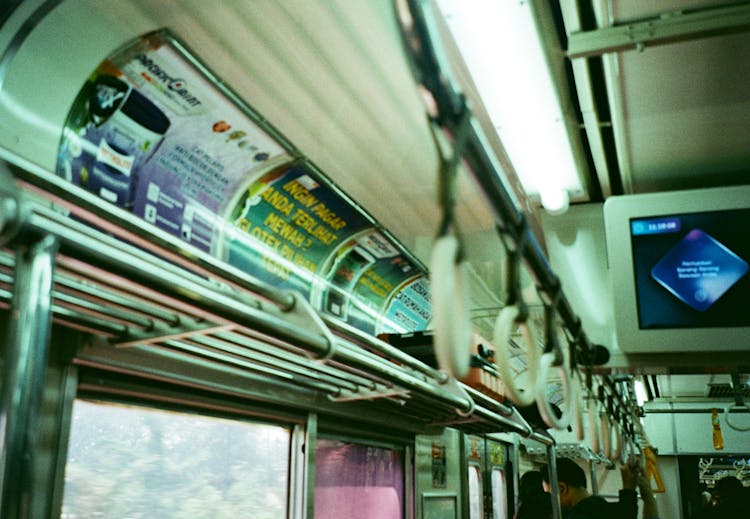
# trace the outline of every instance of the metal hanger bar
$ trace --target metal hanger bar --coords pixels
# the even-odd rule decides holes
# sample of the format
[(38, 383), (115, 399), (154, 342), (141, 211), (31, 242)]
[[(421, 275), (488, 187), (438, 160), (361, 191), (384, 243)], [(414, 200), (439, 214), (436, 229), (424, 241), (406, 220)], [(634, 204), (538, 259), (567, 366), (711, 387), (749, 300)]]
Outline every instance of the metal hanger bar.
[(250, 304), (250, 300), (237, 293), (222, 292), (208, 282), (194, 276), (164, 261), (151, 256), (141, 250), (98, 233), (49, 210), (46, 214), (32, 212), (24, 225), (35, 231), (45, 230), (59, 237), (61, 251), (97, 265), (103, 265), (109, 270), (128, 279), (141, 279), (145, 284), (181, 301), (194, 305), (223, 318), (281, 338), (294, 344), (302, 345), (316, 354), (324, 354), (329, 348), (328, 341), (320, 335), (310, 335), (291, 325), (285, 320), (262, 311)]
[[(24, 189), (34, 190), (46, 197), (52, 196), (54, 202), (69, 210), (77, 216), (95, 225), (106, 221), (110, 230), (117, 233), (118, 237), (133, 243), (148, 242), (149, 250), (153, 250), (183, 268), (199, 275), (216, 274), (230, 284), (241, 287), (270, 301), (284, 309), (293, 306), (292, 298), (274, 287), (256, 280), (223, 262), (187, 244), (178, 238), (154, 227), (146, 228), (146, 224), (136, 216), (110, 204), (106, 201), (27, 161), (0, 146), (0, 159), (7, 160), (15, 176), (26, 182)], [(189, 250), (189, 258), (173, 251), (183, 251)]]
[(567, 56), (572, 59), (598, 56), (607, 53), (641, 49), (646, 46), (653, 46), (750, 30), (750, 4), (715, 7), (688, 12), (681, 11), (666, 13), (660, 17), (582, 32), (575, 32), (569, 35)]
[[(309, 350), (313, 355), (330, 349), (324, 337), (290, 325), (283, 314), (276, 316), (255, 307), (250, 299), (204, 280), (132, 246), (120, 242), (54, 211), (29, 203), (33, 211), (24, 212), (18, 236), (44, 231), (53, 235), (59, 240), (61, 252), (81, 261), (90, 263), (122, 277), (134, 280), (186, 304), (217, 316), (216, 323), (231, 322)], [(335, 360), (419, 394), (439, 405), (447, 406), (459, 413), (473, 411), (476, 419), (494, 424), (501, 430), (510, 429), (528, 433), (528, 426), (524, 423), (517, 423), (492, 411), (475, 405), (468, 394), (456, 394), (437, 384), (424, 373), (413, 371), (383, 358), (379, 355), (354, 346), (346, 340), (336, 338)], [(189, 355), (204, 355), (204, 350), (192, 346)], [(186, 342), (170, 341), (173, 346), (177, 344), (184, 350)], [(76, 319), (76, 312), (68, 312), (67, 317)], [(214, 366), (223, 357), (208, 363)], [(341, 387), (324, 384), (328, 389)], [(273, 372), (285, 375), (281, 370)]]

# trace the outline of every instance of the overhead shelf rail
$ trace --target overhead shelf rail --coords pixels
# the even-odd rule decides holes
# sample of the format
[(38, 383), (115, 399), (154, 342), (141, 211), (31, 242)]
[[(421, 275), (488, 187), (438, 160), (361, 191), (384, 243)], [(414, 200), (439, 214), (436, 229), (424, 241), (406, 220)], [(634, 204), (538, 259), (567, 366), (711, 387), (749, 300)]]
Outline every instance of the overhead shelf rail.
[(323, 399), (327, 407), (345, 413), (350, 402), (371, 406), (377, 416), (392, 415), (414, 428), (448, 425), (472, 432), (512, 431), (546, 444), (553, 443), (549, 436), (534, 430), (515, 409), (476, 392), (384, 342), (331, 318), (321, 319), (307, 301), (293, 293), (274, 290), (140, 222), (125, 211), (106, 205), (94, 196), (0, 148), (0, 159), (6, 160), (14, 180), (4, 170), (0, 195), (0, 244), (7, 248), (0, 256), (0, 304), (12, 304), (19, 254), (29, 254), (29, 242), (49, 236), (56, 241), (50, 297), (51, 317), (56, 324), (91, 333), (96, 339), (76, 353), (72, 362), (101, 369), (136, 370), (140, 361), (143, 371), (161, 379), (170, 375), (149, 365), (151, 358), (169, 359), (237, 376), (237, 393), (263, 398), (262, 388), (283, 387), (307, 396), (310, 402)]

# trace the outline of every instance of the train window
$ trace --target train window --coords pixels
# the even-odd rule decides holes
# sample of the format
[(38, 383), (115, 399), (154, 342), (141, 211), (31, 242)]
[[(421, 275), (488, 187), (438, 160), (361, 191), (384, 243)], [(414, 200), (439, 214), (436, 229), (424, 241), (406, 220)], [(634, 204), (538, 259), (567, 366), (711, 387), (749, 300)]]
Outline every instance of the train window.
[(62, 518), (107, 517), (248, 517), (268, 519), (287, 517), (287, 496), (291, 432), (288, 428), (136, 407), (79, 401), (74, 404), (65, 475)]
[(507, 515), (507, 492), (505, 475), (504, 471), (498, 468), (493, 468), (491, 472), (491, 488), (493, 519), (506, 519)]
[(315, 519), (401, 519), (404, 515), (404, 470), (402, 453), (398, 450), (348, 443), (336, 440), (320, 439), (317, 445), (315, 487)]
[(468, 482), (469, 495), (470, 519), (483, 519), (483, 500), (481, 478), (480, 467), (475, 465), (469, 465)]

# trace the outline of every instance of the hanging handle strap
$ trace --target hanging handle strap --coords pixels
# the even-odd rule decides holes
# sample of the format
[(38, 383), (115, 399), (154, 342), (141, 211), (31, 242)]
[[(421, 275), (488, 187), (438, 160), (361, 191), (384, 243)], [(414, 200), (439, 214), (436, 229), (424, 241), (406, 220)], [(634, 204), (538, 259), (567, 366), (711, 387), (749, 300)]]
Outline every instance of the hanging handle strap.
[(594, 454), (599, 454), (601, 445), (600, 444), (600, 430), (599, 425), (597, 422), (597, 418), (599, 414), (598, 409), (597, 400), (593, 395), (589, 394), (587, 397), (588, 431), (589, 439), (589, 447)]
[[(537, 406), (544, 422), (550, 427), (561, 430), (566, 428), (569, 424), (572, 416), (580, 410), (575, 398), (576, 394), (574, 383), (571, 376), (571, 359), (572, 353), (569, 346), (568, 351), (564, 353), (557, 335), (556, 313), (561, 293), (559, 283), (556, 283), (549, 292), (542, 294), (545, 303), (544, 307), (545, 329), (545, 351), (540, 360), (539, 373), (536, 380)], [(563, 391), (563, 408), (559, 418), (552, 408), (548, 398), (547, 389), (549, 372), (553, 367), (558, 371)]]
[[(442, 218), (432, 253), (430, 264), (432, 323), (434, 334), (434, 350), (439, 367), (455, 378), (463, 378), (468, 372), (470, 366), (471, 326), (469, 308), (467, 267), (460, 233), (455, 219), (456, 189), (456, 174), (465, 143), (471, 114), (465, 104), (454, 143), (451, 156), (447, 158), (441, 153), (439, 180), (439, 201), (442, 212)], [(433, 135), (437, 135), (439, 130), (435, 129)]]
[[(564, 364), (555, 366), (555, 353), (548, 352), (543, 354), (540, 360), (540, 364), (539, 371), (536, 382), (536, 391), (538, 396), (536, 400), (538, 409), (543, 420), (548, 426), (560, 430), (565, 429), (569, 424), (571, 415), (574, 411), (572, 393), (571, 380), (569, 373)], [(560, 417), (557, 417), (546, 394), (548, 374), (552, 367), (556, 368), (559, 374), (562, 385), (565, 406)]]
[(600, 385), (598, 388), (598, 398), (601, 405), (600, 410), (601, 451), (605, 458), (610, 459), (612, 458), (612, 426), (608, 412), (605, 392), (604, 387)]
[[(538, 350), (535, 337), (532, 329), (527, 323), (525, 318), (517, 305), (505, 306), (500, 312), (494, 325), (493, 342), (495, 346), (495, 361), (506, 396), (514, 403), (519, 406), (531, 405), (535, 400), (535, 386), (537, 378)], [(522, 338), (527, 354), (527, 369), (529, 388), (523, 389), (518, 386), (515, 375), (511, 366), (511, 357), (509, 353), (512, 335), (515, 329), (520, 329)]]
[[(498, 228), (506, 254), (506, 296), (505, 305), (497, 316), (493, 331), (493, 341), (496, 351), (496, 363), (506, 396), (519, 407), (534, 404), (539, 363), (539, 351), (534, 331), (528, 323), (528, 309), (521, 295), (520, 274), (526, 235), (524, 219), (519, 230), (515, 233), (516, 237), (513, 245), (506, 231)], [(516, 330), (520, 330), (522, 340), (521, 349), (525, 350), (527, 358), (527, 388), (520, 387), (512, 367), (510, 350), (513, 346), (512, 337)]]
[(724, 418), (728, 427), (737, 431), (744, 432), (750, 431), (750, 421), (748, 421), (746, 426), (741, 426), (736, 423), (729, 422), (730, 412), (734, 409), (743, 409), (750, 414), (750, 409), (746, 403), (740, 385), (739, 373), (735, 372), (731, 372), (731, 379), (732, 385), (734, 392), (734, 397), (735, 401), (734, 405), (727, 406), (724, 410)]
[(748, 421), (747, 425), (738, 425), (736, 422), (732, 423), (729, 418), (730, 416), (730, 412), (735, 409), (744, 409), (748, 413), (750, 413), (750, 409), (744, 402), (741, 406), (736, 404), (728, 406), (724, 409), (724, 416), (725, 422), (730, 428), (740, 432), (745, 432), (750, 431), (750, 421)]

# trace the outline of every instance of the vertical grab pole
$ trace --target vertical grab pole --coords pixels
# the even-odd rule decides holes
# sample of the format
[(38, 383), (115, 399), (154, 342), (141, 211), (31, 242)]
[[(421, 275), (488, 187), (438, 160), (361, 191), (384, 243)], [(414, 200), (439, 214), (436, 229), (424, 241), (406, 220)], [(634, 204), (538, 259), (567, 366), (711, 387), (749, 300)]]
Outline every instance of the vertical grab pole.
[(37, 436), (51, 324), (52, 288), (53, 265), (57, 242), (53, 236), (45, 236), (28, 244), (17, 245), (16, 255), (13, 296), (5, 345), (0, 403), (0, 517), (11, 519), (33, 517), (35, 493), (34, 469)]
[(550, 498), (552, 502), (552, 517), (555, 519), (559, 519), (562, 517), (561, 512), (557, 474), (556, 453), (555, 444), (553, 443), (547, 445), (547, 456), (548, 462), (547, 466), (548, 474), (548, 479), (550, 483)]
[(599, 493), (597, 475), (596, 469), (596, 465), (594, 460), (589, 460), (589, 470), (591, 483), (592, 495), (598, 495)]

